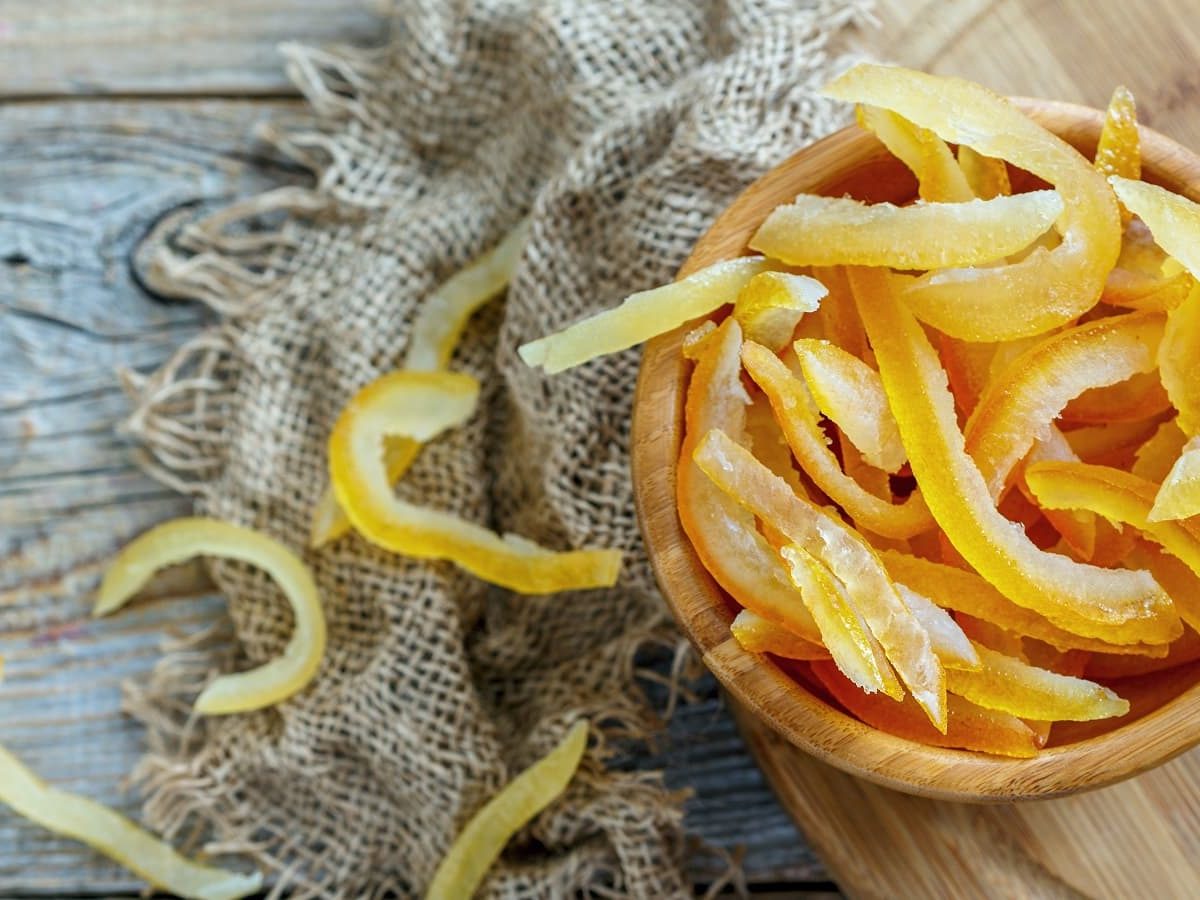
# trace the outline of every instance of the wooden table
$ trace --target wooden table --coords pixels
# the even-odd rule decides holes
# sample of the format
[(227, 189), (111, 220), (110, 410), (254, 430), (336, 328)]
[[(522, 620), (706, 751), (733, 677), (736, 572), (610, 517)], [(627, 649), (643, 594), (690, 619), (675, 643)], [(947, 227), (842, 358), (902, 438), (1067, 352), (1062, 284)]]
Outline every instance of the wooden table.
[[(0, 310), (0, 652), (8, 658), (8, 681), (0, 695), (2, 740), (55, 782), (134, 812), (136, 801), (120, 784), (143, 749), (143, 732), (120, 712), (120, 682), (154, 666), (164, 634), (188, 634), (222, 620), (221, 598), (196, 591), (196, 570), (182, 571), (155, 601), (101, 623), (87, 618), (88, 595), (107, 556), (150, 523), (187, 511), (189, 503), (137, 471), (129, 443), (113, 431), (128, 408), (112, 370), (120, 364), (148, 371), (210, 319), (198, 306), (158, 297), (143, 279), (136, 248), (149, 229), (168, 216), (189, 217), (271, 186), (303, 180), (305, 175), (252, 140), (258, 123), (307, 114), (284, 76), (275, 46), (282, 41), (379, 43), (386, 29), (376, 6), (341, 0), (109, 0), (105, 2), (0, 0)], [(1125, 82), (1137, 95), (1143, 120), (1185, 143), (1200, 147), (1200, 82), (1194, 66), (1200, 47), (1194, 8), (1181, 0), (1000, 0), (878, 0), (880, 26), (859, 38), (875, 54), (912, 65), (974, 77), (1002, 91), (1104, 104), (1115, 82)], [(661, 754), (634, 763), (665, 767), (671, 787), (690, 786), (689, 826), (717, 846), (746, 845), (745, 872), (756, 891), (831, 891), (828, 875), (767, 790), (710, 681), (698, 701), (678, 711)], [(0, 896), (28, 893), (91, 895), (133, 892), (139, 883), (89, 852), (0, 814)], [(697, 883), (708, 881), (723, 867), (712, 860), (694, 864)]]

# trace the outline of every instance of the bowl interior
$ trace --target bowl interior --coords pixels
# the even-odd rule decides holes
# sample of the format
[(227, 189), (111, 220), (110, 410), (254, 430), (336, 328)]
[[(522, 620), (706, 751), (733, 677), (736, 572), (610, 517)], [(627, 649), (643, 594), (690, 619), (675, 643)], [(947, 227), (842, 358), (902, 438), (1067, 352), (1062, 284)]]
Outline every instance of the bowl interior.
[[(1014, 760), (923, 745), (877, 731), (841, 711), (810, 674), (806, 664), (746, 652), (732, 638), (728, 627), (739, 609), (704, 569), (683, 531), (675, 507), (675, 472), (683, 429), (683, 404), (688, 372), (679, 345), (693, 323), (647, 344), (639, 377), (633, 427), (633, 475), (641, 529), (661, 588), (677, 619), (710, 668), (733, 697), (792, 744), (848, 772), (911, 793), (957, 800), (986, 801), (1052, 796), (1108, 784), (1155, 766), (1200, 742), (1200, 662), (1112, 683), (1131, 703), (1131, 713), (1119, 720), (1055, 724), (1049, 745), (1036, 759)], [(916, 180), (871, 135), (853, 125), (803, 149), (749, 187), (713, 224), (680, 271), (680, 277), (712, 263), (746, 253), (748, 239), (771, 210), (802, 192), (902, 203), (916, 197)], [(1200, 201), (1200, 158), (1163, 136), (1142, 128), (1143, 178)], [(1104, 116), (1094, 109), (1039, 100), (1018, 100), (1024, 111), (1091, 158)], [(1014, 191), (1027, 190), (1041, 184), (1025, 173), (1013, 172)]]

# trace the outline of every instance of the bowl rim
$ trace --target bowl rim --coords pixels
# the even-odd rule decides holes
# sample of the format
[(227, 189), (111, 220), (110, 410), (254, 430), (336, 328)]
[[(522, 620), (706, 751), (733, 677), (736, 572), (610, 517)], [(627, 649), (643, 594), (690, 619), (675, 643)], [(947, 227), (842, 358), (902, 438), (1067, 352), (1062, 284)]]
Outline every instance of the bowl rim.
[[(694, 322), (651, 340), (644, 349), (634, 401), (631, 465), (638, 519), (655, 576), (671, 611), (707, 666), (741, 706), (792, 745), (850, 774), (909, 794), (957, 801), (993, 802), (1052, 797), (1105, 786), (1155, 767), (1200, 743), (1200, 679), (1161, 706), (1128, 725), (1077, 742), (1046, 748), (1032, 759), (1012, 759), (921, 744), (871, 728), (811, 693), (784, 671), (773, 658), (741, 649), (729, 632), (731, 602), (702, 565), (680, 523), (675, 504), (675, 472), (683, 429), (682, 415), (686, 365), (679, 347)], [(795, 171), (809, 168), (826, 181), (891, 157), (872, 135), (852, 124), (805, 147), (749, 185), (711, 224), (679, 271), (679, 278), (716, 261), (744, 254), (746, 240), (761, 221), (762, 196), (777, 194), (785, 183), (792, 195), (805, 189)], [(1200, 157), (1158, 132), (1140, 126), (1144, 180), (1169, 183), (1186, 196), (1200, 202)], [(1076, 147), (1094, 148), (1105, 113), (1087, 106), (1028, 98), (1012, 98), (1024, 112)], [(1192, 672), (1186, 665), (1167, 672)]]

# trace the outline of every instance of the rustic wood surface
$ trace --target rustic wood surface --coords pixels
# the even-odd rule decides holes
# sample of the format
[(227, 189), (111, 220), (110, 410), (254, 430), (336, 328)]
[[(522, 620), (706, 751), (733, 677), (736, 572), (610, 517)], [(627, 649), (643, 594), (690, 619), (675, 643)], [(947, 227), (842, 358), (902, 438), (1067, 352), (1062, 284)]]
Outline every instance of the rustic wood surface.
[[(104, 623), (87, 620), (87, 596), (111, 550), (147, 525), (187, 509), (187, 503), (139, 473), (130, 461), (131, 446), (112, 430), (127, 408), (112, 371), (117, 364), (150, 370), (206, 319), (196, 306), (163, 302), (140, 287), (133, 250), (152, 224), (168, 214), (187, 215), (301, 176), (252, 140), (254, 124), (270, 117), (301, 115), (275, 46), (281, 41), (377, 43), (384, 37), (379, 3), (363, 0), (106, 0), (91, 3), (0, 0), (0, 319), (0, 652), (9, 657), (8, 683), (0, 695), (2, 738), (54, 780), (135, 812), (135, 798), (121, 790), (120, 779), (142, 750), (142, 732), (119, 712), (119, 680), (145, 673), (158, 657), (164, 630), (185, 634), (222, 621), (220, 597), (183, 598), (195, 581), (185, 573), (162, 588), (163, 598)], [(1102, 104), (1115, 81), (1125, 81), (1138, 95), (1144, 120), (1184, 142), (1200, 147), (1200, 106), (1193, 60), (1199, 43), (1193, 9), (1181, 0), (1039, 2), (1035, 0), (878, 0), (882, 28), (862, 34), (861, 42), (879, 55), (906, 63), (981, 79), (1001, 90)], [(697, 704), (681, 708), (661, 753), (637, 764), (665, 766), (670, 784), (695, 788), (688, 821), (704, 838), (724, 847), (747, 844), (745, 867), (752, 883), (782, 891), (828, 889), (826, 871), (799, 837), (754, 767), (710, 681)], [(0, 815), (0, 896), (132, 893), (139, 884), (86, 851)], [(1196, 812), (1173, 791), (1180, 822), (1191, 822)], [(699, 880), (713, 877), (721, 865), (711, 860), (696, 869)]]

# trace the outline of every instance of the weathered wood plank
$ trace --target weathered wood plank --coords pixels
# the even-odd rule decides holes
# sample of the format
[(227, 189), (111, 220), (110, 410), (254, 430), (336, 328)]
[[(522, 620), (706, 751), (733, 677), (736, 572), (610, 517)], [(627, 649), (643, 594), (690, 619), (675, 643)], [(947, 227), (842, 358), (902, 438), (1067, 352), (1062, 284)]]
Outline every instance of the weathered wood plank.
[(368, 46), (380, 44), (386, 32), (385, 3), (368, 0), (242, 0), (236, 3), (212, 3), (201, 0), (62, 0), (48, 4), (31, 0), (0, 0), (0, 72), (5, 73), (0, 96), (58, 96), (80, 94), (179, 94), (236, 95), (293, 93), (276, 46), (285, 41), (321, 44), (340, 42)]
[[(49, 779), (135, 813), (136, 805), (120, 784), (144, 748), (140, 727), (120, 714), (121, 680), (149, 672), (166, 631), (193, 631), (222, 620), (223, 601), (217, 597), (147, 603), (111, 620), (91, 621), (87, 602), (106, 561), (118, 546), (152, 523), (187, 511), (188, 502), (149, 479), (133, 466), (129, 444), (114, 428), (129, 409), (114, 374), (117, 364), (151, 369), (210, 317), (195, 304), (165, 303), (137, 287), (132, 252), (151, 224), (179, 208), (196, 211), (279, 184), (304, 180), (304, 175), (253, 142), (252, 128), (265, 117), (296, 113), (295, 102), (196, 102), (161, 103), (89, 102), (10, 106), (0, 109), (0, 653), (7, 658), (7, 680), (0, 692), (0, 720), (5, 742)], [(0, 814), (0, 894), (134, 891), (139, 882), (88, 851)], [(174, 579), (174, 593), (198, 580), (195, 569)]]

